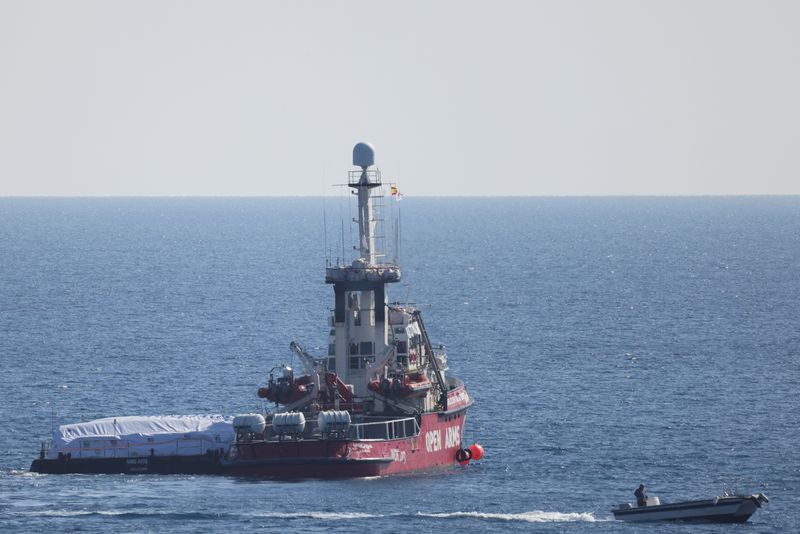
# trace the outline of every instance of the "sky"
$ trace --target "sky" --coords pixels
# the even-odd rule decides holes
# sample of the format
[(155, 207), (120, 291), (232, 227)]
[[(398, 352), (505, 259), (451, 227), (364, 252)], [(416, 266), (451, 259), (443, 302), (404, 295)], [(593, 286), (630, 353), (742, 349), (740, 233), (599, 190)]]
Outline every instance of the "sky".
[(347, 178), (355, 142), (372, 142), (384, 182), (396, 182), (405, 196), (737, 195), (800, 194), (800, 1), (657, 1), (434, 1), (72, 1), (0, 0), (0, 196), (322, 196)]

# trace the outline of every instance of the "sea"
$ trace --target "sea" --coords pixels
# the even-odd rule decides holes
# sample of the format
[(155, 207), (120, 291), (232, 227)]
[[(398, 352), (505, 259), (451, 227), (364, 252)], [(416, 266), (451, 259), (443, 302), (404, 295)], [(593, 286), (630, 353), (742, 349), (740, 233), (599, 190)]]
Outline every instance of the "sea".
[[(399, 258), (404, 280), (390, 287), (390, 299), (419, 305), (433, 341), (447, 345), (451, 373), (463, 379), (475, 401), (467, 416), (464, 444), (481, 443), (485, 459), (438, 472), (370, 479), (281, 481), (220, 476), (38, 475), (27, 470), (55, 426), (105, 416), (246, 413), (262, 408), (255, 392), (273, 366), (298, 364), (288, 349), (294, 339), (318, 356), (325, 354), (333, 291), (324, 282), (324, 265), (350, 255), (350, 213), (334, 198), (1, 198), (0, 211), (0, 532), (378, 532), (767, 533), (800, 530), (800, 197), (406, 198), (386, 206), (399, 221)], [(717, 496), (725, 490), (766, 494), (771, 500), (744, 525), (670, 523), (643, 525), (614, 521), (611, 508), (634, 500), (633, 491), (641, 482), (664, 502)]]

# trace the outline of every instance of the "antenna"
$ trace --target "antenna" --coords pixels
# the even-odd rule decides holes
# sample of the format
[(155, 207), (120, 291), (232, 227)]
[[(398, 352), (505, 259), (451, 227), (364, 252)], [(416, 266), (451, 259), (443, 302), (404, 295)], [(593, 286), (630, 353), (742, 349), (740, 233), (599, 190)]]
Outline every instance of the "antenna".
[[(349, 242), (352, 247), (353, 239), (353, 220), (354, 222), (352, 203), (348, 200), (347, 204), (348, 206), (348, 217), (349, 225), (348, 223), (349, 235)], [(343, 264), (347, 263), (347, 259), (343, 256)], [(351, 195), (355, 192), (350, 192)], [(343, 250), (344, 252), (344, 245)]]
[(342, 264), (345, 264), (345, 249), (344, 228), (344, 223), (342, 218), (341, 223), (341, 233), (342, 255)]
[(393, 237), (394, 241), (393, 246), (393, 262), (395, 265), (398, 264), (398, 224), (396, 218), (393, 227)]
[(402, 212), (398, 206), (398, 212), (396, 224), (396, 255), (399, 259), (400, 255), (400, 246), (402, 238), (402, 226), (401, 222), (402, 222), (401, 216)]
[(323, 178), (322, 182), (323, 196), (323, 213), (324, 235), (324, 252), (326, 260), (326, 268), (330, 263), (330, 255), (327, 243), (327, 226), (326, 205), (325, 170), (323, 167)]

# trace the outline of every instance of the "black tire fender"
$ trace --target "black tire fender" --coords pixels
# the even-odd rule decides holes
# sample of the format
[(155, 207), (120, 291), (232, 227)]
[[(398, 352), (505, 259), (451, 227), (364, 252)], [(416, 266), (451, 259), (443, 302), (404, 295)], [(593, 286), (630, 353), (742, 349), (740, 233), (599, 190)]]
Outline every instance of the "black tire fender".
[(456, 462), (461, 462), (470, 461), (472, 458), (472, 451), (467, 448), (461, 448), (456, 451), (455, 458)]

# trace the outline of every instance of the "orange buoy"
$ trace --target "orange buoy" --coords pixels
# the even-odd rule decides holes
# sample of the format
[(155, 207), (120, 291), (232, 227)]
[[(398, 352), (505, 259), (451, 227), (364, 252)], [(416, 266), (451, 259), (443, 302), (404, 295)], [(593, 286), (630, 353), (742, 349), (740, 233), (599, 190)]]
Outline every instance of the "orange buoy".
[(484, 455), (484, 450), (482, 446), (476, 443), (474, 443), (468, 448), (472, 454), (472, 460), (481, 460)]

